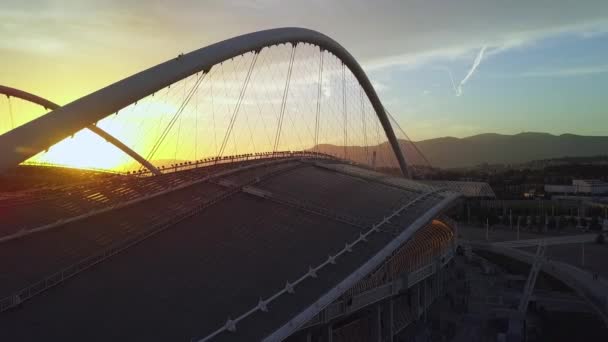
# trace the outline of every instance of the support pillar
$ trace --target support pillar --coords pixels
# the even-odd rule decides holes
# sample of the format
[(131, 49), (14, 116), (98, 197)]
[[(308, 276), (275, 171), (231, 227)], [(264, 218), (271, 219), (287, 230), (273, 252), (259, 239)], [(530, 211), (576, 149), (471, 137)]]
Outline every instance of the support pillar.
[(391, 298), (384, 303), (382, 313), (382, 328), (381, 340), (385, 342), (393, 342), (394, 332), (393, 328), (394, 324), (394, 302), (393, 298)]
[(418, 318), (421, 316), (422, 312), (423, 304), (422, 285), (423, 282), (419, 282), (416, 286), (417, 299), (416, 302), (416, 317)]
[(382, 312), (381, 305), (379, 304), (375, 304), (372, 310), (372, 321), (371, 319), (372, 324), (371, 331), (371, 341), (376, 342), (381, 342), (382, 340)]
[(325, 342), (333, 342), (333, 324), (327, 323), (322, 329), (322, 341)]

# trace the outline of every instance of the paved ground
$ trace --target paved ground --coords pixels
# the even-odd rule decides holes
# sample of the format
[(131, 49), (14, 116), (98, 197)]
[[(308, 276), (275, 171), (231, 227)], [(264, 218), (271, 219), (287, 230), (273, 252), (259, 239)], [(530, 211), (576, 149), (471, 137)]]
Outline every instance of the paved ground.
[[(517, 276), (511, 275), (500, 267), (494, 266), (490, 268), (493, 272), (487, 273), (478, 261), (469, 262), (463, 257), (455, 257), (456, 267), (464, 277), (454, 280), (448, 295), (438, 300), (423, 319), (408, 330), (418, 338), (408, 338), (401, 341), (447, 341), (460, 342), (479, 341), (496, 342), (498, 333), (506, 329), (506, 310), (517, 307), (524, 281), (514, 283), (512, 279)], [(536, 292), (533, 298), (543, 305), (543, 310), (536, 310), (536, 306), (531, 306), (527, 316), (528, 336), (531, 341), (606, 341), (608, 329), (602, 326), (602, 322), (590, 309), (585, 310), (586, 303), (575, 294), (558, 292), (548, 284), (541, 285)]]
[[(509, 227), (501, 226), (494, 226), (487, 230), (488, 241), (492, 242), (517, 240), (518, 236), (516, 229), (511, 230)], [(459, 224), (458, 228), (459, 230), (459, 237), (469, 240), (479, 240), (486, 241), (486, 227), (470, 226), (463, 224)], [(521, 229), (519, 233), (519, 239), (525, 239), (549, 237), (556, 236), (575, 235), (582, 234), (581, 230), (574, 228), (568, 228), (557, 234), (553, 232), (543, 233), (534, 232)]]
[[(583, 269), (587, 270), (591, 273), (596, 273), (601, 277), (608, 279), (608, 243), (603, 244), (591, 243), (577, 244), (567, 244), (548, 246), (547, 248), (546, 255), (549, 259), (564, 262)], [(459, 226), (459, 237), (464, 239), (486, 241), (486, 229), (478, 227), (462, 226)], [(506, 228), (495, 227), (497, 228), (489, 230), (488, 237), (490, 242), (508, 241), (517, 239), (517, 232)], [(527, 239), (533, 239), (560, 236), (581, 234), (580, 230), (572, 228), (561, 234), (543, 234), (527, 232), (520, 232), (520, 240)], [(537, 247), (527, 247), (521, 249), (531, 253), (535, 253)]]

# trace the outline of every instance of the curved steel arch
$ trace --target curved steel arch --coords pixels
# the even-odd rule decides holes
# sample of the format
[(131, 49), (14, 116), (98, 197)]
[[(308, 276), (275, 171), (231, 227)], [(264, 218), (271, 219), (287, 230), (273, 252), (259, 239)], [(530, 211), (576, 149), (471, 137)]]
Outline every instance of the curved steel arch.
[(22, 90), (6, 86), (0, 85), (0, 94), (9, 97), (13, 97), (42, 106), (46, 109), (54, 110), (60, 107), (60, 106), (46, 99), (30, 93)]
[(250, 33), (225, 40), (177, 57), (124, 79), (81, 98), (0, 136), (0, 170), (12, 167), (80, 130), (129, 105), (193, 74), (208, 71), (215, 65), (248, 52), (258, 51), (265, 47), (287, 43), (308, 43), (334, 54), (354, 75), (370, 101), (381, 123), (397, 159), (403, 175), (408, 176), (408, 168), (398, 142), (382, 104), (369, 79), (360, 65), (348, 51), (333, 39), (319, 32), (302, 28), (278, 28)]
[[(156, 175), (161, 175), (160, 171), (143, 157), (116, 138), (104, 130), (93, 124), (86, 127), (90, 130), (130, 156), (144, 166), (151, 172)], [(41, 106), (47, 109), (55, 110), (61, 107), (58, 104), (28, 92), (14, 88), (0, 85), (0, 94), (21, 99)]]

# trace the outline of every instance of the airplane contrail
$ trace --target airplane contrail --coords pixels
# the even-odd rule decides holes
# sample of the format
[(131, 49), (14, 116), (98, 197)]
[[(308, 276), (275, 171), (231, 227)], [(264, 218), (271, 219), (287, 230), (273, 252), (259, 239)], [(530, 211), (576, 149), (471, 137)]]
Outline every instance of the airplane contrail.
[(470, 69), (466, 75), (459, 84), (456, 90), (456, 96), (458, 96), (462, 95), (462, 89), (464, 85), (473, 74), (481, 62), (483, 58), (484, 53), (486, 49), (486, 46), (483, 46), (476, 57)]
[(452, 88), (453, 89), (455, 94), (459, 93), (458, 92), (456, 84), (452, 73), (450, 69), (446, 66), (441, 66), (437, 67), (437, 70), (444, 71), (448, 74), (449, 77), (451, 82)]
[(449, 75), (451, 82), (453, 88), (455, 93), (458, 94), (458, 90), (455, 84), (453, 75), (450, 69), (446, 67), (445, 69)]

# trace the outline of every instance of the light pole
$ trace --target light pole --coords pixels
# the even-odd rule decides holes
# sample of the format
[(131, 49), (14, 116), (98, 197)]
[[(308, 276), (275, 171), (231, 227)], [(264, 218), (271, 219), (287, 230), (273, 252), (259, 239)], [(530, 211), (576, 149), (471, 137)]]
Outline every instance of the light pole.
[(489, 220), (490, 219), (486, 218), (486, 241), (489, 241)]
[(584, 241), (581, 245), (581, 264), (584, 268), (585, 264), (585, 245)]

